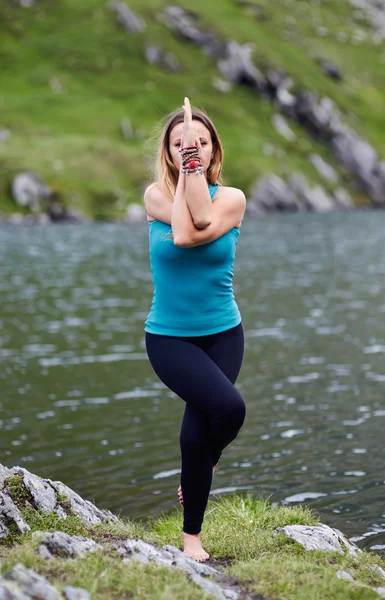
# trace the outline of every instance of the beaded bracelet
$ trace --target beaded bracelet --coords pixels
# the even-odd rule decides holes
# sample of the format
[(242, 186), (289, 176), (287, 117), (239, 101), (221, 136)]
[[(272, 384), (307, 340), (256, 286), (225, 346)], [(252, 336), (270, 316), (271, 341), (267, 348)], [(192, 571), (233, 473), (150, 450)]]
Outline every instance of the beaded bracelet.
[(204, 167), (196, 161), (192, 161), (186, 166), (188, 167), (182, 167), (181, 171), (183, 172), (181, 173), (187, 174), (187, 175), (191, 173), (202, 174), (204, 171)]
[(189, 162), (194, 160), (200, 163), (201, 165), (201, 162), (200, 157), (198, 153), (194, 153), (196, 154), (190, 155), (188, 156), (183, 158), (182, 161), (183, 166), (184, 166)]
[(187, 174), (194, 173), (198, 174), (203, 173), (204, 169), (201, 163), (199, 154), (199, 150), (197, 146), (188, 146), (180, 149), (179, 150), (182, 156), (182, 173)]

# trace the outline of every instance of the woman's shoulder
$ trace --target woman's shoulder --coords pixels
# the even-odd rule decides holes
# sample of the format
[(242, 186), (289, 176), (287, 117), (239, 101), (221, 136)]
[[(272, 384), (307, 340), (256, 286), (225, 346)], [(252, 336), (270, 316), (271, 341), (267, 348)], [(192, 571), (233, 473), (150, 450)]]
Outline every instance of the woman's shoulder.
[(219, 183), (214, 183), (216, 184), (211, 184), (214, 185), (219, 188), (217, 189), (220, 190), (224, 191), (227, 193), (237, 193), (241, 192), (244, 193), (239, 188), (228, 186), (223, 185)]
[(147, 215), (147, 221), (162, 220), (165, 217), (168, 218), (172, 202), (162, 190), (158, 182), (150, 183), (145, 189), (144, 194), (144, 203)]
[(215, 184), (218, 186), (217, 189), (215, 196), (216, 198), (223, 197), (240, 200), (240, 201), (245, 202), (246, 200), (244, 192), (241, 189), (233, 187), (227, 186), (223, 186), (219, 184)]

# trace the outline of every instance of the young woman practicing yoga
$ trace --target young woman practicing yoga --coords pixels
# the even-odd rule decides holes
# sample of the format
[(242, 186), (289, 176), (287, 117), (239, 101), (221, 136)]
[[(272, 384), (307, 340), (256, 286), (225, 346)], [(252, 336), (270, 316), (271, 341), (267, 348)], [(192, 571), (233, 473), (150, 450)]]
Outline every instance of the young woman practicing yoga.
[(246, 410), (244, 400), (234, 385), (241, 367), (244, 349), (244, 338), (240, 312), (234, 296), (232, 284), (235, 254), (246, 204), (245, 195), (241, 190), (221, 185), (223, 149), (215, 126), (204, 112), (191, 108), (189, 99), (185, 97), (183, 109), (171, 113), (160, 137), (153, 182), (145, 191), (144, 198), (149, 228), (149, 250), (154, 292), (150, 311), (145, 322), (145, 340), (147, 353), (152, 366), (159, 379), (186, 403), (180, 434), (181, 464), (181, 485), (177, 493), (184, 510), (183, 537), (185, 554), (199, 561), (206, 561), (210, 556), (201, 546), (200, 534), (214, 471), (222, 452), (236, 437), (244, 422)]

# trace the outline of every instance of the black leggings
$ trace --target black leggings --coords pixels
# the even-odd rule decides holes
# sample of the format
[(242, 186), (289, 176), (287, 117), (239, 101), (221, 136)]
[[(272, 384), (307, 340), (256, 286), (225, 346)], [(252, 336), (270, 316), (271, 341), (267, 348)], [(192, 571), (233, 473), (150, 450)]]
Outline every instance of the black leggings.
[(244, 349), (244, 339), (242, 323), (235, 327), (219, 333), (196, 337), (180, 337), (145, 333), (146, 350), (153, 368), (160, 380), (186, 402), (185, 410), (180, 435), (180, 444), (182, 460), (181, 480), (184, 508), (183, 532), (197, 535), (201, 530), (212, 481), (212, 470), (219, 460), (223, 449), (235, 439), (244, 422), (246, 410), (244, 400), (234, 385), (241, 367)]

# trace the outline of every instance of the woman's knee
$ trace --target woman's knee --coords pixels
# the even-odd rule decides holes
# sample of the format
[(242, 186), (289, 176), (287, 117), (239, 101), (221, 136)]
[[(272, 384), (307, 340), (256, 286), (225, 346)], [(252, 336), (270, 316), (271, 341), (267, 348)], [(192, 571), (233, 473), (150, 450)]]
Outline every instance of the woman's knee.
[(231, 403), (229, 404), (225, 414), (226, 414), (226, 419), (233, 423), (235, 429), (240, 429), (244, 422), (246, 414), (246, 406), (244, 401), (242, 397), (239, 395), (233, 399)]

